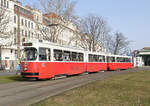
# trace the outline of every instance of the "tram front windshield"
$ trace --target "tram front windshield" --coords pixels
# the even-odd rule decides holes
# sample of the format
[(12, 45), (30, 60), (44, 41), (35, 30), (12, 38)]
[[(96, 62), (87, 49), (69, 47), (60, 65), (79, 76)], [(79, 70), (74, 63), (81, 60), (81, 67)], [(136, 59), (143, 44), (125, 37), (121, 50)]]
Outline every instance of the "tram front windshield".
[(26, 61), (33, 61), (37, 59), (37, 49), (35, 48), (26, 48), (24, 49), (23, 60)]

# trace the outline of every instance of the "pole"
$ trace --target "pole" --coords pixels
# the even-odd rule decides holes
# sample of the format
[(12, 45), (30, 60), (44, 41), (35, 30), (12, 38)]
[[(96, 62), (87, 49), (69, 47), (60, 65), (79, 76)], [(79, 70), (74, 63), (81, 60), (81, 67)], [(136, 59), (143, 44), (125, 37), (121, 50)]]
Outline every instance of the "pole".
[(18, 22), (17, 35), (17, 59), (20, 60), (20, 14), (19, 7), (17, 13), (18, 18)]
[(0, 44), (0, 69), (2, 69), (2, 59), (1, 58), (2, 46)]

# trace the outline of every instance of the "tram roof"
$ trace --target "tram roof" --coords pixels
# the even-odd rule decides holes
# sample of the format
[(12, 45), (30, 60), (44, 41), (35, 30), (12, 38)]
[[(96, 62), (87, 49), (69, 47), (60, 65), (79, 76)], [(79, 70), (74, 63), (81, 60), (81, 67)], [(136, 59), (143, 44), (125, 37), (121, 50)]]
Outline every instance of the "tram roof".
[[(86, 50), (75, 47), (63, 45), (60, 45), (56, 43), (48, 42), (41, 42), (37, 41), (34, 41), (30, 42), (24, 42), (27, 43), (32, 43), (32, 48), (33, 47), (37, 47), (36, 48), (40, 47), (53, 48), (58, 49), (69, 50), (79, 52), (85, 52), (93, 54), (95, 54), (108, 55), (104, 52), (96, 52), (86, 51)], [(27, 47), (31, 47), (31, 46), (25, 46)]]
[(106, 56), (115, 57), (131, 57), (129, 58), (133, 57), (131, 56), (119, 55), (110, 54)]

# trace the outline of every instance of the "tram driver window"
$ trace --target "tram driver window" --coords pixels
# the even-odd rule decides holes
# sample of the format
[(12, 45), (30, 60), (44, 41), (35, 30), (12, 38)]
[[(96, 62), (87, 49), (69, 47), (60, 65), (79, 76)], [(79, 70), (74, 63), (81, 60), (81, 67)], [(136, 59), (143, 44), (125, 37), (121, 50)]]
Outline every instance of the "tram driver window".
[(42, 61), (50, 61), (50, 49), (46, 48), (39, 48), (39, 60)]

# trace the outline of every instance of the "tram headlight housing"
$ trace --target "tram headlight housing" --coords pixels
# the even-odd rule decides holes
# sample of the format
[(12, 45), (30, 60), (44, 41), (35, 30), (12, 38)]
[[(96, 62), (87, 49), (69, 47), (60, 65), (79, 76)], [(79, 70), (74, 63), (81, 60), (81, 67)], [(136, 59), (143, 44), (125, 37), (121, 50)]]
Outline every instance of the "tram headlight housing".
[(27, 68), (25, 66), (24, 71), (27, 71)]

